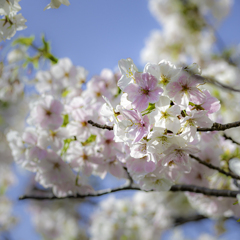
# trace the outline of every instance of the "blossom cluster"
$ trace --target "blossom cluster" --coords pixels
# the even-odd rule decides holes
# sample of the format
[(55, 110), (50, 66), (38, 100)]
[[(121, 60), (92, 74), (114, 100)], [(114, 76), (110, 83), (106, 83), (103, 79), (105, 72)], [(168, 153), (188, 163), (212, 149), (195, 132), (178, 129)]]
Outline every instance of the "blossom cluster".
[(137, 240), (155, 240), (160, 239), (163, 232), (174, 224), (174, 217), (179, 214), (179, 206), (181, 206), (181, 213), (183, 217), (194, 212), (188, 204), (183, 194), (176, 194), (174, 197), (172, 193), (150, 193), (138, 192), (131, 199), (129, 198), (117, 199), (113, 197), (110, 197), (100, 203), (100, 208), (91, 216), (91, 225), (90, 230), (91, 240), (95, 240), (97, 239), (102, 240), (121, 239), (123, 238)]
[[(96, 212), (91, 216), (90, 239), (93, 240), (97, 239), (102, 240), (120, 239), (147, 240), (156, 240), (161, 239), (165, 229), (174, 226), (176, 223), (176, 219), (179, 215), (183, 218), (190, 216), (194, 216), (194, 212), (183, 193), (150, 193), (138, 192), (131, 198), (126, 198), (118, 199), (113, 197), (109, 197), (105, 200), (101, 202), (100, 206)], [(181, 227), (174, 227), (171, 236), (166, 239), (177, 240), (188, 240), (192, 239), (203, 240), (207, 240), (228, 239), (226, 238), (222, 238), (216, 235), (202, 234), (197, 238), (190, 238), (184, 235), (180, 228)]]
[(131, 59), (119, 60), (119, 68), (122, 74), (118, 84), (123, 93), (121, 96), (120, 103), (114, 109), (108, 101), (103, 107), (101, 113), (108, 118), (114, 125), (115, 141), (123, 143), (129, 148), (130, 157), (123, 159), (129, 172), (135, 181), (139, 182), (140, 186), (146, 190), (154, 189), (160, 191), (167, 190), (185, 174), (191, 172), (191, 161), (189, 161), (189, 154), (195, 154), (199, 152), (197, 145), (200, 140), (200, 136), (197, 132), (197, 127), (211, 127), (213, 123), (212, 119), (212, 114), (218, 111), (220, 107), (219, 101), (206, 90), (200, 88), (204, 81), (198, 75), (202, 72), (196, 64), (191, 65), (184, 69), (179, 68), (169, 62), (164, 60), (157, 64), (148, 63), (145, 67), (143, 73), (139, 72)]
[(24, 120), (26, 113), (27, 115), (26, 103), (24, 97), (24, 85), (21, 81), (17, 69), (9, 64), (1, 62), (0, 83), (0, 210), (1, 214), (0, 221), (0, 232), (4, 231), (8, 231), (17, 221), (16, 217), (13, 216), (12, 209), (13, 205), (11, 200), (7, 195), (7, 190), (17, 182), (16, 178), (13, 172), (12, 167), (13, 160), (11, 151), (6, 138), (6, 134), (10, 129), (21, 130), (25, 123)]
[(2, 0), (0, 4), (0, 14), (2, 17), (0, 23), (0, 41), (1, 41), (12, 38), (15, 34), (17, 30), (18, 31), (22, 30), (26, 28), (25, 24), (26, 20), (22, 15), (21, 13), (17, 13), (21, 10), (19, 3), (20, 0)]
[[(211, 128), (216, 114), (220, 108), (219, 100), (211, 95), (203, 86), (204, 82), (201, 76), (201, 70), (197, 64), (193, 64), (185, 68), (180, 68), (167, 61), (163, 60), (157, 64), (148, 63), (140, 73), (131, 59), (123, 59), (119, 61), (119, 67), (120, 73), (114, 73), (108, 69), (104, 69), (99, 76), (94, 76), (86, 83), (87, 71), (82, 67), (75, 67), (69, 59), (65, 58), (60, 60), (47, 71), (39, 71), (36, 75), (36, 88), (40, 94), (35, 100), (30, 103), (30, 113), (27, 119), (28, 126), (21, 132), (10, 131), (7, 136), (15, 161), (26, 169), (36, 173), (35, 180), (46, 188), (52, 188), (54, 194), (60, 198), (69, 195), (94, 193), (94, 189), (88, 183), (90, 175), (97, 176), (104, 179), (108, 172), (118, 178), (126, 178), (130, 177), (144, 190), (168, 191), (172, 185), (179, 183), (192, 184), (212, 188), (224, 187), (235, 190), (232, 180), (200, 164), (188, 156), (192, 154), (211, 164), (221, 167), (220, 159), (227, 141), (218, 133), (198, 133), (196, 128)], [(227, 216), (238, 215), (230, 199), (222, 201), (216, 198), (207, 197), (203, 195), (189, 194), (186, 195), (193, 207), (199, 210), (202, 214), (210, 216)], [(113, 125), (113, 131), (104, 130), (94, 127), (87, 122), (91, 120), (101, 124)], [(205, 208), (205, 202), (213, 207)]]
[[(211, 51), (215, 40), (214, 31), (205, 19), (210, 16), (219, 19), (225, 17), (231, 6), (231, 0), (205, 1), (149, 0), (151, 11), (163, 25), (163, 32), (155, 31), (142, 54), (144, 62), (148, 62), (142, 72), (138, 69), (131, 58), (119, 60), (119, 72), (113, 72), (109, 69), (103, 69), (101, 73), (87, 81), (88, 72), (85, 68), (73, 65), (69, 58), (60, 59), (47, 70), (37, 72), (34, 82), (38, 95), (31, 96), (31, 99), (24, 100), (24, 86), (12, 68), (1, 67), (0, 98), (0, 124), (1, 136), (0, 151), (1, 155), (0, 188), (4, 190), (0, 197), (0, 208), (4, 210), (4, 217), (0, 219), (0, 224), (7, 227), (16, 221), (11, 215), (11, 202), (4, 196), (6, 189), (16, 181), (10, 169), (11, 159), (9, 145), (16, 163), (35, 174), (35, 181), (51, 191), (59, 198), (71, 195), (95, 193), (94, 186), (90, 184), (92, 176), (103, 179), (109, 173), (119, 179), (129, 179), (132, 185), (144, 190), (165, 191), (161, 193), (137, 193), (132, 200), (120, 200), (112, 198), (101, 203), (101, 209), (93, 215), (90, 232), (93, 239), (126, 239), (158, 239), (163, 231), (172, 226), (174, 217), (191, 214), (195, 210), (202, 215), (215, 218), (240, 216), (240, 209), (234, 199), (206, 196), (202, 194), (186, 193), (171, 201), (176, 196), (166, 192), (175, 184), (194, 185), (211, 189), (239, 190), (239, 182), (201, 164), (190, 156), (194, 155), (206, 163), (240, 176), (240, 147), (219, 132), (200, 133), (197, 128), (210, 128), (215, 121), (222, 123), (239, 121), (240, 111), (240, 95), (232, 92), (224, 92), (204, 83), (208, 81), (231, 85), (240, 85), (238, 65), (222, 56), (213, 56)], [(85, 232), (78, 228), (78, 216), (74, 215), (74, 204), (36, 204), (32, 206), (33, 220), (38, 232), (50, 239), (87, 238)], [(8, 39), (23, 27), (25, 20), (19, 17), (16, 25), (11, 17), (21, 9), (17, 0), (4, 1), (0, 7), (5, 18), (3, 22), (2, 39)], [(26, 58), (26, 48), (10, 52), (7, 59), (13, 63), (22, 58)], [(69, 0), (52, 0), (44, 9), (57, 8), (62, 4), (69, 6)], [(239, 129), (226, 130), (226, 134), (237, 141), (239, 137)], [(99, 124), (112, 126), (113, 132), (90, 125), (89, 120)], [(203, 70), (195, 63), (188, 65), (191, 60), (199, 62)], [(27, 102), (31, 113), (27, 114)], [(177, 233), (176, 239), (184, 238)], [(24, 126), (24, 116), (28, 125)], [(240, 195), (236, 196), (240, 205)]]
[(58, 240), (71, 239), (76, 239), (87, 240), (88, 238), (86, 232), (84, 228), (79, 226), (78, 222), (81, 217), (77, 212), (77, 203), (73, 202), (69, 202), (62, 200), (64, 201), (52, 202), (45, 202), (39, 203), (35, 202), (31, 203), (29, 207), (28, 207), (32, 217), (33, 223), (37, 232), (46, 239)]
[(211, 54), (213, 50), (213, 45), (216, 40), (214, 28), (218, 26), (220, 21), (229, 13), (232, 5), (232, 0), (218, 0), (200, 1), (190, 0), (186, 1), (172, 0), (167, 1), (165, 0), (149, 0), (149, 9), (152, 14), (162, 26), (162, 30), (153, 30), (150, 36), (147, 40), (144, 48), (141, 53), (142, 62), (157, 62), (162, 59), (166, 59), (175, 62), (180, 62), (185, 63), (188, 61), (196, 62), (200, 63), (202, 59), (209, 60)]
[[(216, 122), (225, 123), (239, 121), (240, 111), (239, 107), (240, 99), (240, 94), (236, 91), (228, 91), (223, 88), (215, 87), (214, 85), (227, 85), (233, 88), (238, 87), (240, 83), (239, 78), (239, 47), (235, 47), (231, 49), (225, 47), (225, 51), (229, 53), (226, 57), (223, 53), (217, 54), (213, 49), (217, 47), (220, 51), (223, 51), (219, 43), (221, 39), (215, 35), (215, 30), (219, 25), (219, 21), (223, 19), (228, 13), (231, 8), (233, 1), (177, 1), (149, 0), (149, 9), (162, 26), (162, 31), (157, 30), (153, 31), (141, 53), (142, 61), (146, 62), (150, 61), (155, 62), (163, 58), (187, 65), (189, 60), (200, 62), (203, 70), (202, 75), (211, 85), (206, 84), (204, 87), (210, 91), (211, 95), (219, 99), (221, 103), (221, 110), (213, 114)], [(238, 165), (240, 161), (239, 148), (234, 142), (228, 140), (219, 133), (215, 133), (211, 134), (202, 134), (202, 140), (197, 144), (201, 151), (197, 154), (201, 159), (211, 163), (222, 168), (229, 169), (239, 175)], [(192, 169), (190, 173), (180, 180), (186, 183), (199, 185), (210, 188), (238, 189), (228, 177), (219, 174), (196, 162), (192, 162)], [(218, 216), (222, 214), (230, 215), (237, 210), (233, 210), (231, 201), (222, 201), (221, 199), (208, 197), (201, 195), (189, 194), (188, 197), (191, 204), (203, 214), (209, 216)], [(239, 143), (239, 128), (225, 130), (225, 135)]]
[(22, 132), (10, 131), (7, 136), (15, 161), (20, 164), (25, 168), (36, 173), (36, 181), (45, 187), (51, 187), (55, 195), (59, 197), (65, 196), (69, 194), (80, 194), (93, 193), (93, 188), (86, 183), (89, 176), (94, 175), (104, 178), (108, 172), (119, 178), (126, 177), (126, 173), (116, 154), (117, 153), (122, 154), (123, 144), (113, 141), (114, 133), (92, 127), (87, 120), (94, 120), (103, 124), (103, 119), (99, 114), (99, 110), (104, 102), (102, 95), (104, 95), (112, 101), (117, 98), (118, 92), (116, 83), (118, 76), (108, 69), (104, 69), (99, 76), (94, 76), (91, 80), (86, 83), (87, 71), (82, 67), (75, 67), (69, 59), (65, 58), (59, 60), (57, 64), (52, 66), (49, 71), (39, 71), (36, 75), (36, 88), (40, 94), (30, 105), (30, 114), (27, 120), (28, 126)]
[[(20, 0), (1, 0), (0, 5), (0, 17), (1, 15), (0, 24), (0, 42), (7, 39), (10, 39), (15, 35), (16, 31), (20, 31), (26, 28), (25, 24), (27, 21), (22, 15), (21, 13), (17, 13), (21, 10), (21, 6), (19, 4)], [(70, 5), (70, 4), (69, 0), (51, 0), (51, 1), (44, 9), (44, 10), (52, 8), (59, 8), (61, 4), (68, 6)]]

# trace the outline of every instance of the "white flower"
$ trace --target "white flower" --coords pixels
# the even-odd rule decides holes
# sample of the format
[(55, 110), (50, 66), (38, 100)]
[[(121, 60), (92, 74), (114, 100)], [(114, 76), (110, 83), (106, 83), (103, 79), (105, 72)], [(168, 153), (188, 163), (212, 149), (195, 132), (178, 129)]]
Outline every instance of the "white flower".
[(229, 163), (229, 167), (232, 172), (239, 176), (240, 176), (240, 159), (238, 158), (234, 158), (230, 160)]
[(156, 110), (150, 114), (153, 119), (154, 117), (154, 121), (155, 127), (159, 127), (166, 128), (174, 133), (177, 133), (180, 128), (180, 122), (177, 116), (181, 114), (181, 112), (180, 107), (176, 105), (172, 106), (170, 106), (170, 100), (168, 97), (162, 96), (161, 96), (158, 102), (155, 104)]
[(70, 4), (69, 0), (51, 0), (51, 1), (44, 9), (44, 10), (52, 8), (56, 8), (55, 9), (60, 7), (61, 4), (68, 6), (70, 5)]
[(119, 60), (118, 64), (119, 68), (120, 71), (122, 75), (120, 79), (119, 80), (117, 85), (118, 85), (120, 89), (124, 91), (127, 85), (134, 82), (134, 73), (137, 72), (138, 72), (138, 70), (136, 66), (131, 58), (126, 58), (128, 59), (123, 59)]
[(147, 63), (144, 69), (144, 72), (147, 72), (156, 77), (159, 81), (162, 87), (166, 87), (166, 86), (173, 78), (175, 76), (179, 73), (180, 69), (178, 68), (170, 62), (165, 60), (161, 60), (158, 64)]
[(9, 39), (15, 35), (16, 31), (22, 30), (26, 28), (25, 22), (28, 21), (21, 15), (23, 14), (16, 14), (15, 12), (11, 12), (10, 14), (3, 19), (0, 19), (0, 41), (4, 40)]
[(21, 0), (1, 0), (0, 3), (0, 15), (8, 15), (12, 12), (15, 12), (16, 13), (21, 10), (21, 8), (19, 4), (17, 3)]

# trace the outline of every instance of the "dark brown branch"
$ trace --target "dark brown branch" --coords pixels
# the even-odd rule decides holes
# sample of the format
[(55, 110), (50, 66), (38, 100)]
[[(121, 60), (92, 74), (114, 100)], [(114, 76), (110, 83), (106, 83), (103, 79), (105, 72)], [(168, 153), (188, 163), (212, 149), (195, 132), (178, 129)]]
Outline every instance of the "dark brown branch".
[(111, 130), (113, 130), (113, 126), (109, 126), (105, 124), (106, 125), (103, 125), (96, 123), (91, 120), (87, 120), (89, 121), (87, 122), (93, 126), (98, 127), (96, 128), (106, 129), (110, 131)]
[(227, 176), (229, 176), (233, 178), (234, 179), (240, 180), (240, 176), (236, 175), (233, 173), (227, 172), (220, 168), (211, 164), (212, 163), (207, 163), (207, 162), (202, 160), (199, 158), (195, 156), (190, 154), (189, 156), (197, 161), (201, 164), (206, 166), (207, 167), (211, 169), (216, 170), (221, 173)]
[[(195, 193), (199, 193), (203, 194), (207, 196), (223, 197), (227, 197), (236, 198), (237, 194), (239, 194), (240, 192), (239, 191), (227, 190), (215, 189), (211, 189), (203, 187), (191, 185), (173, 185), (170, 190), (170, 191), (175, 192), (184, 192), (186, 191)], [(30, 195), (25, 195), (21, 197), (19, 197), (19, 200), (29, 199), (40, 200), (45, 200), (66, 199), (79, 199), (89, 197), (97, 197), (116, 192), (128, 190), (133, 190), (144, 191), (137, 187), (125, 186), (123, 187), (122, 187), (111, 189), (97, 191), (93, 194), (79, 195), (79, 194), (74, 196), (72, 195), (61, 198), (59, 198), (53, 195), (49, 196), (37, 196), (29, 194)]]
[[(236, 122), (224, 124), (217, 123), (213, 123), (213, 126), (210, 128), (197, 128), (197, 131), (201, 132), (214, 131), (223, 131), (227, 129), (238, 127), (240, 126), (240, 121), (238, 121)], [(88, 123), (98, 128), (104, 129), (113, 130), (113, 126), (103, 125), (93, 122), (92, 120), (88, 120)]]
[(240, 145), (240, 143), (238, 142), (237, 142), (230, 137), (225, 134), (223, 134), (223, 137), (227, 140), (233, 141), (231, 142), (238, 145)]
[(223, 131), (227, 129), (238, 127), (240, 126), (240, 121), (236, 121), (238, 122), (228, 123), (226, 124), (214, 123), (212, 127), (210, 128), (197, 128), (197, 131), (201, 132), (214, 131)]
[(208, 83), (214, 85), (223, 89), (224, 89), (235, 92), (240, 92), (240, 89), (235, 89), (235, 88), (228, 85), (222, 83), (211, 77), (206, 76), (194, 75), (195, 79), (199, 80), (197, 81), (202, 81), (204, 83)]
[[(217, 123), (213, 123), (213, 126), (210, 128), (197, 128), (197, 131), (201, 132), (214, 131), (223, 131), (227, 129), (238, 127), (240, 126), (240, 121), (238, 121), (236, 122), (224, 124)], [(88, 123), (98, 128), (104, 129), (113, 130), (113, 126), (103, 125), (93, 122), (92, 120), (88, 120)]]
[(208, 77), (204, 79), (209, 83), (214, 85), (223, 89), (226, 89), (230, 91), (236, 92), (240, 92), (240, 89), (235, 89), (235, 88), (228, 85), (222, 83), (216, 80), (217, 79), (209, 78)]
[(200, 215), (191, 215), (193, 216), (183, 217), (179, 217), (175, 218), (174, 223), (173, 227), (174, 226), (175, 227), (189, 222), (198, 221), (208, 218), (206, 216)]
[(203, 187), (201, 187), (193, 185), (173, 185), (170, 190), (171, 191), (175, 192), (178, 191), (186, 191), (195, 193), (199, 193), (203, 194), (207, 196), (224, 197), (231, 197), (236, 198), (237, 194), (239, 194), (240, 193), (239, 191), (225, 190), (215, 189), (211, 189)]

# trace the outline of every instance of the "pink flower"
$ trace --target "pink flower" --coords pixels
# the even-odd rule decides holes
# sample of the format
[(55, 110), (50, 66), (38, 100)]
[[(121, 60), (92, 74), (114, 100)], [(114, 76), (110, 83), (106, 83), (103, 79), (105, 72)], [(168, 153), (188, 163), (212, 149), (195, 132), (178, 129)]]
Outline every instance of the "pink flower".
[(180, 167), (182, 170), (183, 171), (187, 173), (190, 172), (191, 168), (191, 165), (189, 161), (189, 154), (194, 154), (200, 151), (195, 147), (193, 146), (181, 147), (177, 146), (179, 145), (173, 144), (163, 153), (166, 155), (162, 160), (162, 165), (165, 166), (165, 165), (173, 163)]
[(32, 110), (29, 120), (28, 118), (28, 123), (31, 124), (39, 124), (41, 128), (49, 130), (55, 130), (59, 128), (62, 125), (63, 121), (61, 114), (63, 110), (63, 106), (61, 102), (60, 101), (55, 99), (51, 96), (45, 96), (37, 103), (35, 108)]
[(197, 87), (197, 86), (200, 82), (198, 81), (192, 76), (186, 72), (182, 72), (178, 78), (177, 81), (171, 82), (167, 85), (166, 90), (168, 91), (168, 95), (169, 97), (174, 99), (174, 100), (177, 104), (182, 106), (185, 108), (189, 105), (189, 101), (190, 101), (196, 104), (201, 104), (205, 98), (205, 94), (200, 91)]
[(119, 151), (122, 147), (122, 143), (118, 143), (114, 141), (114, 135), (113, 131), (107, 131), (109, 130), (105, 131), (104, 131), (103, 135), (98, 139), (97, 140), (97, 144), (101, 150), (101, 154), (102, 153), (104, 157), (109, 158), (113, 156), (115, 156), (117, 148)]
[(109, 172), (114, 176), (118, 178), (122, 178), (127, 177), (126, 174), (126, 172), (123, 167), (121, 162), (118, 160), (117, 156), (113, 156), (109, 158), (104, 158), (103, 160), (103, 164), (99, 165), (98, 166), (98, 171), (106, 172), (100, 177), (104, 178), (107, 172)]
[(68, 164), (63, 161), (61, 157), (57, 155), (54, 151), (50, 150), (48, 150), (47, 154), (44, 159), (43, 159), (36, 165), (38, 165), (38, 169), (35, 180), (45, 187), (51, 187), (54, 185), (58, 185), (63, 184), (67, 181), (72, 180), (74, 180), (75, 177), (71, 169), (68, 165)]
[(123, 110), (122, 109), (121, 113), (126, 119), (130, 121), (131, 125), (129, 126), (128, 126), (127, 130), (130, 135), (134, 137), (133, 144), (141, 140), (142, 138), (148, 134), (150, 130), (150, 126), (148, 117), (146, 114), (143, 118), (142, 115), (138, 111), (134, 110), (125, 110), (127, 109)]
[(146, 109), (147, 108), (149, 103), (156, 103), (159, 99), (160, 96), (163, 92), (162, 88), (157, 86), (157, 79), (152, 75), (148, 73), (140, 73), (136, 72), (134, 75), (136, 83), (136, 84), (132, 83), (127, 86), (124, 90), (128, 95), (128, 99), (133, 102), (132, 103), (133, 108), (137, 109), (138, 111), (142, 111)]
[(155, 170), (156, 166), (156, 163), (152, 161), (147, 161), (149, 160), (149, 156), (146, 156), (138, 159), (136, 158), (132, 158), (127, 161), (127, 168), (130, 173), (137, 174), (142, 174), (144, 175)]
[(81, 143), (77, 141), (75, 141), (70, 143), (69, 150), (68, 148), (66, 159), (67, 157), (68, 162), (70, 162), (70, 166), (74, 169), (78, 171), (81, 170), (84, 175), (89, 176), (91, 175), (94, 169), (96, 169), (96, 164), (102, 164), (103, 162), (99, 156), (96, 156), (96, 155), (93, 148), (89, 147), (83, 147)]
[(206, 97), (205, 98), (202, 102), (201, 104), (197, 105), (196, 105), (193, 107), (191, 107), (191, 110), (193, 110), (195, 109), (199, 111), (200, 110), (207, 110), (208, 114), (211, 114), (218, 111), (220, 108), (221, 107), (220, 102), (217, 98), (213, 97), (208, 90), (204, 90), (203, 93), (204, 93)]

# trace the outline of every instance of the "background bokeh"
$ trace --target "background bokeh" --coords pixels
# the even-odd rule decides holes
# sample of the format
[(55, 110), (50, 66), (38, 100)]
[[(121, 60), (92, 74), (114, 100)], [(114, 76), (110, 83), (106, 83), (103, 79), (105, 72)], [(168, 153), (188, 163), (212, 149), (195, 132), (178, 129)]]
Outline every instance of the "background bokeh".
[[(62, 6), (58, 10), (52, 9), (43, 11), (44, 7), (48, 4), (49, 0), (25, 0), (20, 2), (22, 8), (21, 12), (27, 20), (27, 29), (19, 32), (14, 37), (36, 35), (36, 40), (40, 39), (41, 34), (45, 35), (47, 40), (51, 40), (52, 51), (55, 56), (59, 58), (68, 57), (72, 60), (73, 64), (85, 67), (89, 72), (89, 78), (94, 75), (99, 73), (104, 68), (116, 69), (119, 59), (131, 57), (138, 66), (140, 70), (143, 66), (140, 60), (140, 52), (145, 44), (145, 40), (153, 29), (159, 29), (160, 26), (150, 13), (148, 9), (148, 0), (116, 0), (112, 1), (108, 0), (72, 0), (70, 7)], [(18, 196), (24, 193), (26, 184), (30, 176), (24, 173), (17, 168), (14, 169), (19, 179), (19, 183), (9, 191), (9, 196), (14, 202), (14, 212), (21, 220), (20, 224), (15, 227), (11, 234), (13, 240), (30, 239), (28, 240), (42, 239), (35, 232), (31, 224), (30, 217), (28, 213), (27, 202), (17, 202)], [(232, 11), (219, 27), (218, 34), (221, 39), (218, 43), (222, 47), (222, 42), (229, 47), (233, 44), (237, 45), (240, 41), (239, 22), (240, 24), (240, 1), (235, 1)], [(230, 221), (227, 226), (231, 231), (232, 236), (228, 235), (228, 239), (238, 239), (237, 236), (240, 236), (240, 231), (234, 221)], [(201, 223), (200, 227), (202, 231), (212, 232), (213, 222), (208, 220)], [(193, 236), (198, 233), (195, 227), (191, 224), (184, 228), (187, 233)]]

